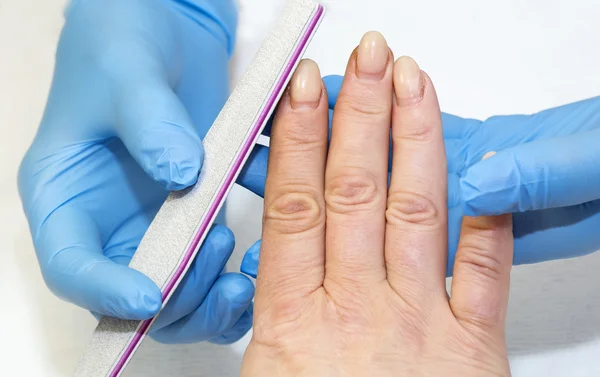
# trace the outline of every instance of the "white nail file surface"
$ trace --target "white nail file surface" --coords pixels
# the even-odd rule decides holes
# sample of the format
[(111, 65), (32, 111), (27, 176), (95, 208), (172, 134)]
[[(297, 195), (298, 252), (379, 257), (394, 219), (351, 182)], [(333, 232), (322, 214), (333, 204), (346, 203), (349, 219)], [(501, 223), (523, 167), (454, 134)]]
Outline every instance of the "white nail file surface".
[[(142, 240), (129, 266), (143, 273), (161, 288), (164, 307), (182, 279), (196, 255), (225, 199), (289, 82), (293, 73), (324, 15), (324, 7), (313, 0), (290, 0), (283, 12), (279, 21), (259, 50), (252, 63), (233, 92), (203, 141), (205, 158), (198, 182), (193, 188), (171, 194), (158, 212)], [(103, 317), (94, 333), (92, 339), (75, 372), (75, 377), (119, 377), (153, 324), (153, 319), (144, 321), (129, 321)]]

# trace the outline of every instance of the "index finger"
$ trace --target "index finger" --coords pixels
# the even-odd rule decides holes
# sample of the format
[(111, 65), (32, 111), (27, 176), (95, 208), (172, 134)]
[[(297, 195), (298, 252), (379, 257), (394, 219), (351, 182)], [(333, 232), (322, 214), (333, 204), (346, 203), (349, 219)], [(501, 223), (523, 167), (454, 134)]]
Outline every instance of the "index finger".
[[(258, 303), (268, 303), (281, 294), (302, 295), (313, 291), (322, 284), (324, 273), (324, 230), (325, 218), (323, 194), (327, 140), (327, 104), (318, 67), (314, 62), (305, 60), (301, 62), (292, 80), (291, 87), (281, 100), (273, 127), (264, 205), (263, 238), (257, 285), (257, 312), (265, 309)], [(270, 299), (258, 299), (264, 295), (269, 295)]]

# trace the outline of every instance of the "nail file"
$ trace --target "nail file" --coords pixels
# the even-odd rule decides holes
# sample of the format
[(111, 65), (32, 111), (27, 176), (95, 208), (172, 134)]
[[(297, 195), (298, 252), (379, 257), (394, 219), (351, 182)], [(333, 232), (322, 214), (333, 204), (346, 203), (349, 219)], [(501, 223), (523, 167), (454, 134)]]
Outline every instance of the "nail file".
[[(231, 95), (203, 141), (205, 157), (197, 184), (190, 189), (170, 194), (160, 209), (143, 238), (129, 266), (143, 273), (151, 279), (161, 288), (164, 307), (189, 268), (225, 199), (287, 86), (295, 69), (324, 16), (325, 8), (314, 0), (289, 0), (280, 19), (263, 44), (248, 69)], [(75, 371), (75, 377), (115, 377), (120, 376), (147, 334), (154, 320), (134, 321), (103, 317), (92, 335), (92, 339)]]

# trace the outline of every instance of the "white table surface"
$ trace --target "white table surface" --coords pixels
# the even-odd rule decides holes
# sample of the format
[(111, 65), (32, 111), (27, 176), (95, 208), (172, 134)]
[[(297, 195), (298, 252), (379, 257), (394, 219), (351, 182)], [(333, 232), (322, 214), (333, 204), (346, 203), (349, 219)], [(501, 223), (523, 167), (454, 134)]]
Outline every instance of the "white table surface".
[[(531, 112), (600, 94), (600, 2), (595, 0), (506, 0), (497, 2), (474, 0), (368, 0), (329, 0), (327, 17), (307, 54), (321, 65), (323, 75), (343, 72), (347, 57), (364, 32), (373, 29), (383, 31), (396, 55), (409, 54), (433, 77), (444, 111), (464, 116), (483, 118), (495, 114)], [(54, 298), (45, 287), (38, 269), (16, 188), (16, 170), (21, 157), (32, 138), (42, 113), (50, 83), (55, 46), (62, 23), (63, 0), (0, 0), (0, 176), (0, 293), (0, 376), (69, 376), (96, 322), (88, 313)], [(597, 377), (600, 373), (600, 253), (588, 257), (533, 266), (522, 266), (514, 269), (508, 327), (508, 341), (514, 377)], [(207, 345), (163, 346), (147, 340), (124, 376), (236, 376), (245, 342), (229, 347), (218, 347)], [(241, 0), (241, 24), (236, 56), (233, 63), (234, 83), (249, 62), (273, 20), (273, 11), (280, 8), (282, 0)], [(229, 199), (228, 220), (237, 237), (238, 250), (231, 263), (232, 269), (238, 269), (242, 249), (251, 245), (260, 234), (261, 201), (237, 188)]]

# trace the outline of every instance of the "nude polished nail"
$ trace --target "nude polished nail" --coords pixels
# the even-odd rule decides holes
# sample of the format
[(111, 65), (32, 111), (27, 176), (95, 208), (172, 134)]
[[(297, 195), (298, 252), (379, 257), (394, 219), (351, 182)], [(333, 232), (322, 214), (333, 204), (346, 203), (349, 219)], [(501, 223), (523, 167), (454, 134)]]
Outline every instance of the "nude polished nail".
[(394, 85), (396, 98), (397, 102), (400, 106), (407, 105), (418, 102), (422, 99), (424, 90), (424, 83), (421, 69), (413, 59), (407, 56), (402, 56), (396, 62), (394, 68)]
[(356, 64), (357, 68), (357, 75), (360, 79), (377, 80), (381, 80), (385, 74), (389, 59), (389, 48), (385, 39), (381, 33), (373, 31), (365, 34), (362, 39), (358, 48), (357, 55), (357, 60)]
[(322, 96), (322, 81), (318, 65), (314, 61), (306, 59), (301, 61), (292, 79), (290, 91), (291, 104), (292, 108), (296, 109), (304, 107), (313, 108), (313, 109), (318, 107)]
[(483, 157), (482, 160), (485, 160), (495, 155), (497, 153), (494, 151), (489, 151), (491, 152), (487, 152)]

